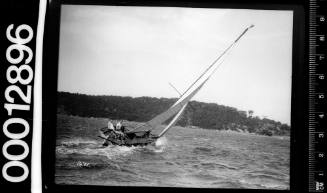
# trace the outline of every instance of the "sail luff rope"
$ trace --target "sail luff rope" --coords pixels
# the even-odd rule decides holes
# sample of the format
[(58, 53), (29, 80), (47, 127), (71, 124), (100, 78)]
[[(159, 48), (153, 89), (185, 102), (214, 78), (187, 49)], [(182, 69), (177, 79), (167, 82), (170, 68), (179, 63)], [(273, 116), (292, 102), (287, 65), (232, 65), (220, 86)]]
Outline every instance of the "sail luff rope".
[(180, 117), (180, 116), (186, 107), (188, 103), (186, 103), (182, 108), (175, 116), (172, 121), (168, 124), (164, 130), (162, 131), (161, 132), (158, 136), (159, 139), (162, 135), (163, 135), (177, 122)]
[[(181, 94), (181, 98), (183, 96), (196, 84), (204, 75), (205, 74), (211, 69), (214, 65), (222, 56), (226, 54), (226, 52), (234, 46), (239, 40), (250, 28), (254, 27), (254, 25), (252, 25), (250, 26), (244, 30), (232, 44), (226, 49), (225, 50), (209, 67), (199, 76), (201, 77), (199, 77), (188, 87), (186, 91), (184, 91), (182, 95)], [(220, 66), (222, 64), (221, 62)]]
[[(188, 88), (180, 97), (180, 99), (198, 82), (204, 75), (205, 74), (210, 70), (223, 55), (225, 55), (227, 51), (231, 49), (240, 39), (250, 28), (254, 27), (254, 25), (251, 25), (243, 31), (233, 43), (226, 49), (225, 50), (210, 66), (201, 74), (201, 76), (196, 79)], [(194, 92), (200, 91), (199, 90), (208, 80), (221, 65), (222, 64), (224, 60), (213, 70), (213, 71), (205, 80), (196, 90), (198, 90)], [(150, 122), (155, 119), (152, 119), (152, 120), (140, 125), (136, 128), (129, 132), (133, 132), (134, 131), (138, 128), (143, 126), (147, 124), (148, 125), (151, 127), (151, 126)], [(183, 100), (185, 100), (184, 98)], [(175, 105), (177, 105), (176, 103)], [(178, 112), (177, 113), (178, 115)]]

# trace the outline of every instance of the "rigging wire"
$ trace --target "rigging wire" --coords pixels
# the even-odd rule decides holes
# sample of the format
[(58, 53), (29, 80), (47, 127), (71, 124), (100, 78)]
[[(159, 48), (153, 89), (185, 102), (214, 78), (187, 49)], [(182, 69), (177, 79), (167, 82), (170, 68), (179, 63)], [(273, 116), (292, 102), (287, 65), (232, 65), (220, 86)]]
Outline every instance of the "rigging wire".
[[(250, 28), (254, 27), (254, 25), (252, 25), (250, 26), (244, 30), (232, 44), (217, 58), (212, 63), (200, 76), (201, 77), (199, 77), (188, 87), (186, 91), (184, 91), (182, 95), (181, 94), (181, 98), (183, 96), (196, 84), (204, 75), (205, 74), (211, 69), (220, 58), (222, 58), (222, 56), (226, 54), (228, 50), (230, 50), (240, 39)], [(220, 65), (222, 64), (221, 62)]]
[[(198, 82), (204, 75), (205, 74), (223, 57), (230, 49), (236, 45), (236, 44), (240, 39), (250, 28), (254, 27), (254, 25), (251, 25), (242, 32), (238, 37), (230, 46), (225, 49), (223, 53), (217, 57), (209, 67), (189, 86), (186, 91), (184, 91), (182, 95), (181, 94), (180, 99)], [(200, 87), (202, 87), (207, 80), (211, 77), (222, 64), (226, 59), (226, 56), (214, 69), (201, 85)], [(147, 122), (142, 124), (141, 124), (131, 131), (128, 132), (132, 132), (141, 127), (149, 123), (150, 121)], [(173, 105), (174, 107), (179, 101), (179, 100)]]

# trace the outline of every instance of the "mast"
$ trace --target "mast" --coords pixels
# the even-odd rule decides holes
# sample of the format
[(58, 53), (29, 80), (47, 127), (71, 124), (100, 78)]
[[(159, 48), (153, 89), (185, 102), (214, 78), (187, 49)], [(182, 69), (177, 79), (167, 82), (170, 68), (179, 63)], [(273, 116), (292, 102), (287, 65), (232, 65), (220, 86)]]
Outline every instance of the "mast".
[(142, 132), (153, 129), (157, 126), (161, 124), (169, 119), (173, 116), (176, 115), (173, 119), (159, 135), (158, 137), (160, 137), (164, 134), (175, 124), (182, 113), (186, 107), (188, 103), (192, 98), (203, 86), (215, 72), (218, 68), (220, 65), (216, 66), (206, 79), (191, 92), (187, 94), (188, 95), (184, 97), (189, 90), (212, 68), (213, 68), (217, 61), (231, 49), (240, 39), (250, 28), (254, 27), (254, 25), (251, 25), (242, 32), (238, 37), (230, 46), (225, 49), (223, 53), (217, 57), (214, 61), (196, 80), (188, 87), (184, 93), (182, 93), (178, 101), (169, 108), (169, 109), (162, 113), (158, 115), (149, 121), (137, 127), (133, 130), (128, 132), (129, 133), (133, 133)]
[(181, 97), (187, 93), (206, 73), (207, 72), (212, 68), (221, 57), (227, 53), (227, 51), (231, 49), (240, 39), (250, 28), (254, 27), (253, 23), (252, 25), (246, 28), (238, 37), (229, 47), (227, 47), (223, 53), (214, 60), (214, 61), (202, 74), (189, 86), (186, 91), (184, 91), (182, 95), (181, 96)]
[(158, 136), (158, 138), (159, 138), (165, 134), (179, 119), (179, 118), (183, 112), (186, 107), (188, 103), (186, 103), (182, 108), (175, 116), (171, 122), (167, 125), (165, 129), (164, 128), (162, 132), (161, 130), (161, 132)]

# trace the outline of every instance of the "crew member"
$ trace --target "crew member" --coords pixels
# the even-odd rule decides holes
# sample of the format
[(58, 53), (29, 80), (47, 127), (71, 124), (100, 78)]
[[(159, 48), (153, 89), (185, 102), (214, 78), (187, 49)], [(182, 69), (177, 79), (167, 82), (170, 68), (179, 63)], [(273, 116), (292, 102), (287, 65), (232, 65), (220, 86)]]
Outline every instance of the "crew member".
[[(107, 125), (108, 126), (100, 129), (101, 133), (100, 131), (100, 135), (103, 139), (107, 139), (111, 134), (111, 132), (115, 132), (114, 130), (114, 126), (110, 120), (109, 120)], [(109, 145), (109, 141), (105, 140), (104, 141), (103, 146), (107, 146)]]
[(100, 129), (101, 133), (101, 136), (105, 138), (108, 136), (111, 131), (114, 131), (114, 126), (110, 120), (109, 120), (107, 125), (108, 126)]
[(110, 130), (114, 130), (114, 126), (110, 120), (108, 122), (108, 129)]
[(122, 139), (126, 136), (125, 135), (122, 129), (123, 127), (121, 123), (121, 121), (119, 121), (116, 125), (115, 129), (116, 128), (115, 132), (118, 134), (120, 139)]
[(119, 130), (117, 131), (121, 130), (122, 125), (120, 120), (116, 125), (116, 130)]

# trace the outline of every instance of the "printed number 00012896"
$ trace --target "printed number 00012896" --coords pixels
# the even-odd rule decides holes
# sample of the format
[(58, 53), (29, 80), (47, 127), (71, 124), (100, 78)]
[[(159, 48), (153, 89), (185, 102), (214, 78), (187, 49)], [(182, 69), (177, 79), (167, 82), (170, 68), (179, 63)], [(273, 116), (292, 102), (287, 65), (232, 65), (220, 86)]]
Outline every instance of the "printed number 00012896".
[[(3, 133), (10, 139), (4, 143), (2, 150), (3, 156), (9, 160), (2, 168), (2, 174), (5, 179), (10, 182), (23, 182), (28, 176), (29, 170), (26, 164), (21, 161), (29, 155), (29, 145), (22, 139), (28, 135), (30, 130), (30, 125), (26, 120), (20, 117), (14, 117), (16, 111), (30, 111), (31, 100), (32, 96), (32, 86), (30, 85), (33, 79), (33, 70), (29, 64), (33, 58), (33, 52), (31, 48), (25, 45), (33, 39), (33, 30), (30, 26), (25, 24), (19, 25), (13, 33), (14, 25), (12, 24), (7, 27), (6, 35), (7, 39), (13, 44), (6, 49), (6, 58), (10, 65), (7, 69), (6, 76), (7, 81), (11, 84), (6, 89), (4, 94), (6, 102), (5, 101), (4, 107), (7, 111), (8, 115), (8, 119), (3, 123)], [(17, 146), (21, 146), (24, 150), (23, 152), (17, 155), (7, 151), (10, 146), (14, 147)], [(11, 175), (7, 172), (9, 168), (15, 169), (21, 168), (24, 172), (20, 175)], [(10, 131), (14, 124), (23, 125), (23, 131), (19, 132), (20, 133)], [(15, 99), (12, 95), (13, 92), (17, 94), (13, 96), (18, 96), (24, 104), (18, 104), (18, 98)], [(24, 37), (20, 36), (27, 32), (27, 36)]]

